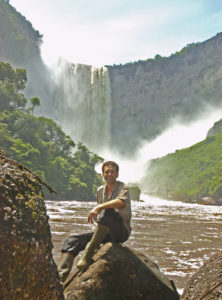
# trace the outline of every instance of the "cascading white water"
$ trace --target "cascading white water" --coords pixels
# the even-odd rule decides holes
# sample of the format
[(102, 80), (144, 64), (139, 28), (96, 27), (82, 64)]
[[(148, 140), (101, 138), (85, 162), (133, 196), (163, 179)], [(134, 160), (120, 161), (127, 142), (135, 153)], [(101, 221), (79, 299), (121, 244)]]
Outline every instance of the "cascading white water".
[(98, 152), (109, 146), (110, 138), (110, 126), (111, 104), (111, 97), (109, 75), (106, 67), (96, 68), (95, 67), (86, 65), (69, 63), (64, 60), (60, 60), (57, 71), (58, 91), (56, 96), (57, 100), (60, 104), (58, 106), (59, 110), (58, 120), (61, 124), (64, 131), (71, 136), (75, 142), (82, 142), (92, 150)]
[[(216, 121), (220, 120), (222, 115), (222, 109), (217, 109), (210, 107), (206, 107), (206, 111), (201, 114), (198, 119), (185, 125), (178, 120), (174, 120), (171, 126), (151, 142), (145, 141), (141, 144), (140, 148), (131, 158), (125, 157), (118, 153), (116, 153), (107, 149), (100, 154), (106, 160), (112, 160), (117, 161), (120, 166), (120, 180), (129, 183), (139, 183), (147, 171), (147, 165), (149, 160), (164, 156), (177, 150), (189, 147), (205, 139), (208, 131)], [(100, 173), (101, 171), (101, 165), (97, 165), (96, 170)]]

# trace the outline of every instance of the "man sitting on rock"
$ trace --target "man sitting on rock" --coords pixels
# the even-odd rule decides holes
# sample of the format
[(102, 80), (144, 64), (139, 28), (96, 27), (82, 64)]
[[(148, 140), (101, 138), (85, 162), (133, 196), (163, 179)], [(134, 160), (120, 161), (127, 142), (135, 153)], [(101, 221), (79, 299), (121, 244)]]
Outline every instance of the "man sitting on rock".
[(95, 232), (77, 235), (72, 235), (65, 240), (62, 250), (62, 254), (58, 266), (58, 270), (61, 281), (64, 282), (71, 271), (74, 259), (80, 251), (85, 250), (83, 255), (77, 264), (77, 268), (81, 271), (85, 271), (92, 262), (92, 257), (96, 249), (98, 249), (101, 243), (112, 242), (123, 243), (129, 238), (131, 231), (130, 223), (131, 217), (131, 206), (128, 187), (123, 182), (117, 181), (119, 170), (119, 165), (112, 161), (107, 161), (102, 166), (102, 175), (106, 183), (106, 184), (98, 188), (96, 196), (98, 205), (88, 214), (88, 222), (96, 224)]

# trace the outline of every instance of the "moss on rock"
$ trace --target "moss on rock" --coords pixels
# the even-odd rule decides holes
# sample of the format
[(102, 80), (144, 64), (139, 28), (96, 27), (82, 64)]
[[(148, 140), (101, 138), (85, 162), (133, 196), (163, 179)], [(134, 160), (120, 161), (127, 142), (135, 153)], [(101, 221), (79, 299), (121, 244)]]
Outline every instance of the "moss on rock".
[(62, 289), (57, 275), (56, 266), (52, 256), (52, 247), (51, 236), (46, 209), (41, 189), (43, 182), (34, 174), (22, 165), (6, 157), (2, 151), (0, 151), (0, 250), (1, 254), (0, 259), (0, 281), (1, 299), (40, 299), (56, 299), (63, 299)]

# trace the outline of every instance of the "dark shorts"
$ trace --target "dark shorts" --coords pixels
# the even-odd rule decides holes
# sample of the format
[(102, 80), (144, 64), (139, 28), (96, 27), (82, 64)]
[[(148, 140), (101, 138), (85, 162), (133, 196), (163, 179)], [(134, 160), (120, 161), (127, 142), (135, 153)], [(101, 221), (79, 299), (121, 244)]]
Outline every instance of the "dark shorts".
[[(129, 234), (126, 228), (123, 223), (121, 216), (113, 209), (107, 209), (102, 217), (98, 218), (97, 223), (104, 226), (109, 227), (109, 231), (102, 243), (111, 242), (123, 243), (124, 242), (128, 239), (129, 235)], [(79, 252), (85, 249), (86, 245), (91, 239), (93, 232), (77, 235), (72, 235), (67, 238), (64, 242), (63, 247), (61, 251), (64, 253), (65, 252), (72, 254), (73, 256), (77, 256)]]

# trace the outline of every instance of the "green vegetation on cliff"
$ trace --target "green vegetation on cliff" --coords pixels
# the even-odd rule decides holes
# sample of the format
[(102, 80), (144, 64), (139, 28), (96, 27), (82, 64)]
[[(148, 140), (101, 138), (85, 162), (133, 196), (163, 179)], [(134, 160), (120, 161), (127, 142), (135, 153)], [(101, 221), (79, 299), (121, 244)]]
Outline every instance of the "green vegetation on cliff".
[(26, 107), (25, 106), (27, 101), (23, 94), (21, 92), (25, 87), (25, 86), (27, 79), (26, 74), (26, 70), (22, 69), (18, 69), (14, 70), (11, 66), (10, 64), (6, 63), (0, 62), (0, 111), (2, 111), (6, 109), (11, 110), (17, 109)]
[(35, 96), (39, 97), (41, 101), (41, 106), (38, 110), (43, 116), (52, 117), (51, 113), (53, 110), (49, 103), (54, 103), (52, 97), (52, 90), (56, 87), (51, 77), (50, 72), (42, 60), (40, 48), (42, 41), (42, 36), (39, 31), (34, 29), (31, 23), (9, 3), (7, 3), (3, 0), (0, 0), (0, 61), (6, 62), (17, 68), (25, 68), (29, 79), (26, 86), (24, 93), (26, 97), (31, 98)]
[[(25, 88), (26, 80), (26, 71), (23, 69), (14, 69), (8, 64), (0, 62), (0, 148), (6, 151), (7, 155), (28, 167), (55, 189), (63, 199), (94, 200), (96, 189), (101, 182), (100, 178), (95, 171), (95, 164), (102, 162), (102, 158), (91, 152), (80, 142), (75, 149), (75, 143), (62, 130), (53, 120), (42, 117), (35, 117), (29, 114), (30, 109), (26, 109), (27, 100), (21, 92)], [(31, 107), (33, 113), (34, 105), (40, 105), (40, 99), (36, 97), (31, 99)]]
[(114, 68), (118, 69), (118, 68), (135, 66), (140, 64), (143, 65), (147, 63), (151, 64), (152, 63), (157, 63), (168, 60), (171, 60), (173, 57), (180, 56), (184, 55), (187, 51), (190, 51), (190, 49), (194, 48), (202, 44), (199, 42), (195, 42), (197, 43), (192, 43), (188, 44), (179, 51), (176, 52), (171, 54), (169, 57), (163, 56), (159, 55), (161, 54), (156, 54), (154, 58), (149, 58), (145, 60), (140, 60), (132, 62), (128, 62), (124, 64), (120, 64), (116, 65), (117, 64), (110, 65), (106, 65), (107, 68)]
[(38, 30), (34, 30), (31, 23), (23, 16), (13, 7), (8, 3), (7, 4), (4, 0), (0, 0), (0, 58), (6, 60), (10, 59), (10, 63), (18, 65), (18, 64), (23, 65), (32, 58), (36, 55), (39, 50), (39, 45), (41, 42), (41, 36)]
[[(222, 204), (222, 153), (221, 149), (222, 141), (222, 130), (217, 130), (214, 135), (209, 136), (203, 141), (183, 150), (178, 150), (174, 153), (170, 154), (158, 159), (151, 160), (147, 172), (147, 174), (143, 180), (143, 185), (148, 193), (164, 198), (189, 202), (201, 202), (202, 198), (210, 197), (215, 201), (213, 203)], [(222, 119), (219, 124), (222, 125)], [(216, 128), (220, 128), (218, 124)]]

